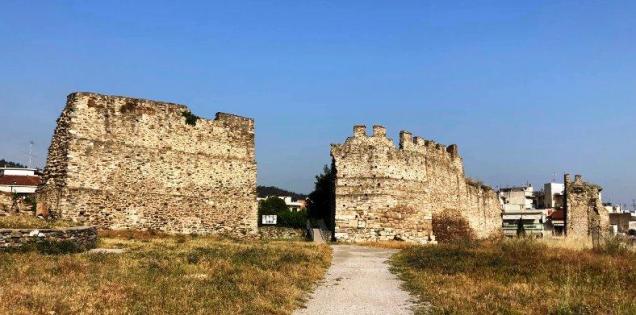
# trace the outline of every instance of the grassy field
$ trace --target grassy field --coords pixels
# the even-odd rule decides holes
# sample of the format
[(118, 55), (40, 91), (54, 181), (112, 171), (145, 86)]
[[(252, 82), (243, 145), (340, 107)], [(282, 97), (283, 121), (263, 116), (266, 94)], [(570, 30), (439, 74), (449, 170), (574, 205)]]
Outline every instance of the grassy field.
[(23, 253), (0, 253), (0, 313), (23, 314), (60, 314), (77, 313), (110, 314), (287, 314), (298, 308), (316, 281), (322, 278), (329, 264), (331, 255), (329, 247), (300, 242), (243, 242), (205, 237), (164, 236), (145, 233), (111, 234), (101, 238), (101, 247), (129, 249), (125, 254), (99, 254), (43, 255), (35, 252)]
[(25, 228), (23, 229), (32, 228), (44, 229), (53, 228), (62, 228), (67, 227), (78, 226), (78, 224), (70, 221), (56, 220), (54, 221), (41, 219), (31, 215), (13, 215), (9, 216), (0, 216), (0, 229), (18, 229)]
[(601, 251), (551, 247), (541, 242), (529, 240), (507, 240), (465, 244), (411, 247), (404, 250), (392, 258), (394, 269), (406, 282), (407, 288), (422, 299), (423, 305), (419, 313), (430, 311), (435, 314), (636, 314), (636, 254), (614, 244)]

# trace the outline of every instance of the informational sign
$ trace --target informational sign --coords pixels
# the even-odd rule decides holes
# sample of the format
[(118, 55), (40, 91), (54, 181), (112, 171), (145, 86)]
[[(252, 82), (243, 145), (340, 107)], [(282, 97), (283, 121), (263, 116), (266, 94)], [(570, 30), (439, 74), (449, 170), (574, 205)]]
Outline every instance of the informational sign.
[(265, 225), (276, 225), (277, 223), (277, 215), (262, 215), (262, 224)]

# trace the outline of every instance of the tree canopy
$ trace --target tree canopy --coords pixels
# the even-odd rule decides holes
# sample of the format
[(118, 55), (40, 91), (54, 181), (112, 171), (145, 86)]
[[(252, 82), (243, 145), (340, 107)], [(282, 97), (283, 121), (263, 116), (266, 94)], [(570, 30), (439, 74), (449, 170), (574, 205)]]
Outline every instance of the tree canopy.
[(269, 196), (289, 196), (293, 198), (291, 199), (298, 200), (303, 200), (307, 198), (307, 195), (297, 193), (283, 189), (273, 186), (257, 186), (258, 197), (265, 198)]
[(8, 161), (4, 159), (0, 159), (0, 167), (11, 167), (22, 168), (26, 168), (26, 166), (16, 162)]
[(325, 165), (322, 173), (316, 176), (314, 192), (310, 192), (308, 206), (308, 214), (310, 218), (317, 219), (322, 219), (329, 228), (333, 229), (334, 223), (335, 193), (335, 166), (331, 166)]
[(269, 198), (259, 201), (259, 215), (277, 215), (283, 212), (289, 211), (287, 206), (283, 200), (279, 198), (275, 197), (269, 197)]

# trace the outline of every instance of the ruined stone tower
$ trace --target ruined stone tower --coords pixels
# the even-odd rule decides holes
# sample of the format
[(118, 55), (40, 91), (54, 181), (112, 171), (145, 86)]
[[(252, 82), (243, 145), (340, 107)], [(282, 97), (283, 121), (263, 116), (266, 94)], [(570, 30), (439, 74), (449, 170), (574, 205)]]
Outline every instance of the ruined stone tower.
[(220, 233), (240, 236), (257, 233), (256, 170), (253, 120), (229, 114), (219, 113), (211, 120), (196, 117), (183, 105), (139, 99), (82, 92), (70, 94), (66, 105), (58, 121), (50, 147), (44, 178), (44, 185), (38, 193), (38, 213), (47, 213), (109, 229), (154, 229), (174, 233)]
[(601, 194), (602, 189), (600, 186), (584, 182), (581, 175), (576, 175), (574, 181), (571, 181), (570, 174), (564, 175), (565, 191), (566, 227), (566, 234), (568, 237), (583, 238), (593, 238), (596, 242), (609, 233), (609, 215), (602, 203)]
[(499, 202), (493, 189), (469, 181), (464, 177), (463, 163), (456, 145), (446, 146), (418, 137), (413, 137), (411, 133), (404, 131), (400, 133), (399, 148), (386, 135), (386, 129), (381, 126), (373, 126), (373, 136), (367, 136), (366, 126), (355, 126), (352, 137), (348, 138), (344, 144), (332, 145), (331, 153), (336, 170), (335, 236), (338, 240), (349, 241), (373, 241), (397, 239), (421, 243), (432, 241), (432, 222), (433, 214), (449, 211), (463, 216), (477, 236), (483, 237), (501, 229), (501, 211)]

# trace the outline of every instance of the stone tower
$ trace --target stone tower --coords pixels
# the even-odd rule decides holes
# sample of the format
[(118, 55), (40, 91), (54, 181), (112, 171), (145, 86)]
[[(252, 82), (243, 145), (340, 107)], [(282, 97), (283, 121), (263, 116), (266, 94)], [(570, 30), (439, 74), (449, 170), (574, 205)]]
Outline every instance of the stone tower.
[(194, 116), (185, 105), (83, 92), (70, 94), (66, 105), (58, 121), (50, 147), (44, 177), (44, 185), (38, 193), (38, 213), (47, 213), (109, 229), (153, 229), (173, 233), (220, 233), (241, 236), (257, 233), (256, 169), (253, 120), (229, 114), (218, 113), (213, 121)]
[(600, 186), (584, 182), (581, 175), (576, 175), (573, 182), (568, 174), (564, 175), (565, 191), (566, 231), (567, 237), (586, 238), (590, 237), (597, 240), (605, 236), (609, 233), (609, 215), (602, 203), (601, 193), (602, 189)]
[(456, 145), (446, 146), (414, 136), (406, 131), (401, 131), (398, 148), (386, 135), (386, 129), (381, 126), (374, 126), (372, 135), (368, 137), (365, 125), (354, 126), (353, 136), (348, 138), (344, 144), (332, 145), (331, 153), (336, 171), (335, 237), (343, 241), (375, 241), (399, 239), (413, 242), (424, 243), (434, 240), (432, 229), (433, 214), (449, 211), (460, 214), (466, 219), (477, 236), (484, 237), (501, 228), (501, 208), (495, 192), (489, 188), (467, 180), (464, 175), (463, 162)]

